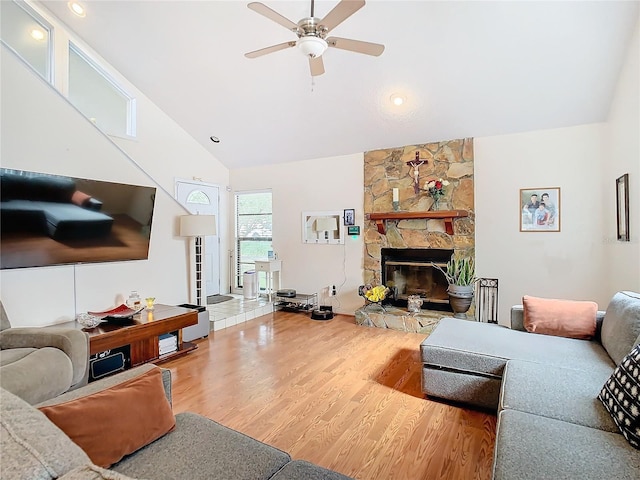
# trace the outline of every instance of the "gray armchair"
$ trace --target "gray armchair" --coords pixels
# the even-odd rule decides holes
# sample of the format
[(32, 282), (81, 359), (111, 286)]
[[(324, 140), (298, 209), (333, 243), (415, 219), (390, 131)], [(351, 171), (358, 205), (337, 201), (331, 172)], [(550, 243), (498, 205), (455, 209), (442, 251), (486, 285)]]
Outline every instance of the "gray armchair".
[(0, 301), (0, 386), (25, 400), (32, 405), (55, 397), (60, 394), (87, 384), (88, 376), (89, 337), (80, 330), (61, 328), (40, 328), (34, 327), (12, 328), (3, 305)]

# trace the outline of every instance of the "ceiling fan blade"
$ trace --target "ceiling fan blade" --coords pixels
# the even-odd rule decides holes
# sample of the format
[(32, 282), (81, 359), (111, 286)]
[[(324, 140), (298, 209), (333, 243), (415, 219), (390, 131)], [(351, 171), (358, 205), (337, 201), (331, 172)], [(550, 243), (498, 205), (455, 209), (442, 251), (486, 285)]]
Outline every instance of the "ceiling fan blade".
[(319, 25), (324, 26), (327, 32), (333, 29), (365, 5), (365, 0), (343, 0), (338, 4), (319, 22)]
[(385, 48), (384, 45), (368, 42), (337, 37), (330, 37), (326, 39), (328, 46), (336, 48), (374, 56), (380, 56), (383, 52)]
[(248, 8), (283, 26), (286, 28), (295, 32), (298, 28), (298, 25), (285, 17), (276, 12), (267, 6), (259, 2), (253, 2), (248, 4)]
[(256, 58), (261, 56), (288, 48), (296, 46), (296, 41), (290, 41), (283, 43), (279, 44), (253, 51), (245, 54), (245, 57), (250, 58)]
[(313, 58), (309, 58), (309, 62), (311, 74), (313, 76), (318, 76), (324, 74), (325, 72), (322, 56), (320, 56)]

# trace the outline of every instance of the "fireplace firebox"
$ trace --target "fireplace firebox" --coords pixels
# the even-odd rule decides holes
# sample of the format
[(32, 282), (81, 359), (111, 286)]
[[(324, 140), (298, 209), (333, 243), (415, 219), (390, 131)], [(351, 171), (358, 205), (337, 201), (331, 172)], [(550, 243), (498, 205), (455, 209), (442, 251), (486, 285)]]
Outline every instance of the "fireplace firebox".
[(381, 274), (383, 284), (395, 290), (396, 294), (391, 303), (396, 306), (406, 308), (408, 295), (419, 295), (423, 300), (422, 308), (427, 310), (452, 311), (447, 293), (448, 283), (443, 273), (432, 265), (436, 265), (445, 268), (454, 250), (446, 249), (422, 249), (408, 248), (404, 249), (384, 248), (381, 250), (382, 270)]

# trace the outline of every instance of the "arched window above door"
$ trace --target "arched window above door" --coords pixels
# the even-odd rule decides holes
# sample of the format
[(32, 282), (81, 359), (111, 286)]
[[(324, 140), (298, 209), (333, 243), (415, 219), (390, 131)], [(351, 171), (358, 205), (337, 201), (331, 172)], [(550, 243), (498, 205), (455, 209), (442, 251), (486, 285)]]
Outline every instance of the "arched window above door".
[(187, 203), (205, 205), (210, 205), (211, 201), (207, 194), (200, 190), (194, 190), (190, 192), (186, 199)]

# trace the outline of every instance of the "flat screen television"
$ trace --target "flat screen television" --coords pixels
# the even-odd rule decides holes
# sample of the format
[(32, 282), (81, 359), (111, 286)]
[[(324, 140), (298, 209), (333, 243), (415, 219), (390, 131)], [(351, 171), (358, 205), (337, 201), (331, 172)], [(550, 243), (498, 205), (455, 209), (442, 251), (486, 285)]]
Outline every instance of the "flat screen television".
[(4, 168), (0, 168), (0, 263), (2, 269), (9, 269), (69, 264), (147, 259), (156, 191), (154, 187), (109, 182)]

